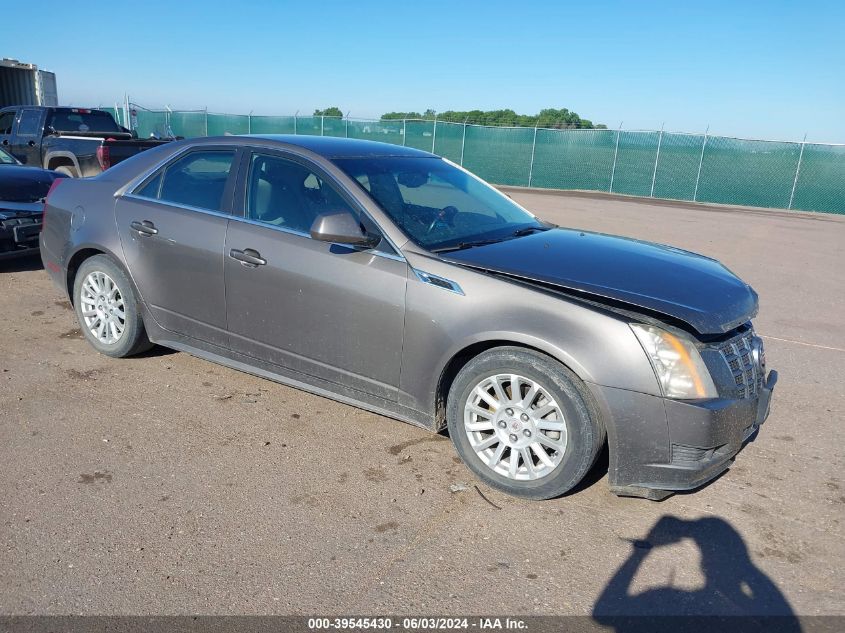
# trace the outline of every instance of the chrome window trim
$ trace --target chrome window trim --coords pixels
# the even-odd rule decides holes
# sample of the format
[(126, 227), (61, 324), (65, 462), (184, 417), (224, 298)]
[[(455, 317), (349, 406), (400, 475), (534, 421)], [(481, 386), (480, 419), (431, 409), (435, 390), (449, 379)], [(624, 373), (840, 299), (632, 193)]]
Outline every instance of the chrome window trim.
[[(466, 295), (459, 284), (446, 278), (436, 275), (411, 267), (411, 269), (418, 280), (422, 282), (447, 291), (455, 293), (462, 296)], [(448, 288), (434, 283), (434, 280), (440, 281), (448, 285)]]
[[(303, 232), (267, 224), (240, 216), (147, 197), (134, 193), (149, 177), (169, 163), (177, 160), (183, 155), (195, 149), (203, 149), (204, 144), (190, 144), (162, 159), (113, 193), (115, 198), (127, 197), (133, 199), (158, 203), (188, 210), (245, 222), (312, 239), (309, 234)], [(379, 230), (382, 237), (396, 253), (386, 253), (370, 251), (373, 255), (402, 262), (407, 262), (400, 248), (390, 239), (376, 220), (371, 216), (352, 190), (334, 177), (333, 182), (349, 195)], [(240, 149), (253, 152), (258, 151), (269, 152), (278, 156), (286, 153), (299, 159), (306, 163), (318, 164), (310, 155), (297, 151), (295, 147), (276, 148), (250, 143), (232, 144), (232, 150), (236, 152)], [(224, 150), (230, 148), (226, 145), (212, 145), (212, 149)]]
[[(141, 199), (153, 200), (142, 196), (137, 196), (134, 192), (143, 182), (157, 171), (173, 160), (178, 158), (189, 151), (198, 146), (189, 145), (180, 149), (166, 157), (131, 180), (125, 185), (117, 190), (114, 195), (115, 198), (131, 195)], [(159, 201), (157, 198), (153, 201)]]
[(234, 216), (232, 214), (193, 206), (184, 204), (141, 196), (133, 193), (125, 193), (120, 197), (126, 198), (154, 203), (205, 214), (228, 219), (232, 219)]

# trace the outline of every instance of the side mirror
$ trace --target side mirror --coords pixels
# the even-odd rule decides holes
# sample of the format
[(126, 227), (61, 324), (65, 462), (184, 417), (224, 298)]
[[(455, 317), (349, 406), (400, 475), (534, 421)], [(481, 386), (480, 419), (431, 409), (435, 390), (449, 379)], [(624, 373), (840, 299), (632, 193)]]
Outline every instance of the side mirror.
[(310, 234), (313, 239), (323, 241), (371, 248), (377, 245), (381, 240), (380, 236), (369, 235), (362, 231), (360, 224), (351, 214), (345, 211), (318, 214), (310, 229)]

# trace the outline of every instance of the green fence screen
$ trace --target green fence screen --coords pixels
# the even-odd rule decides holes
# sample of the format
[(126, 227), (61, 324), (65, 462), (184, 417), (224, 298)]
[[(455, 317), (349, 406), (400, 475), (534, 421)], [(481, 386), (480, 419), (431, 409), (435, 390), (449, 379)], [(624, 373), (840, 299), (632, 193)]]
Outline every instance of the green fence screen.
[[(402, 145), (437, 154), (463, 166), (494, 184), (558, 189), (600, 191), (635, 196), (845, 214), (845, 146), (805, 143), (738, 139), (711, 135), (644, 131), (494, 127), (428, 120), (367, 120), (314, 116), (278, 116), (217, 114), (204, 111), (160, 111), (131, 106), (130, 122), (140, 137), (189, 137), (237, 134), (296, 134), (357, 138)], [(127, 117), (121, 108), (106, 108), (125, 126)]]

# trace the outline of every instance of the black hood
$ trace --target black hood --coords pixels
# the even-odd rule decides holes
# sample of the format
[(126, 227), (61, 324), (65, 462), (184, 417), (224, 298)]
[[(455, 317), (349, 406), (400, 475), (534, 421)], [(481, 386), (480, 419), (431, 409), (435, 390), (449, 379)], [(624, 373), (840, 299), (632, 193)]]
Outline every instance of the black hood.
[(65, 176), (52, 171), (30, 166), (12, 165), (0, 165), (0, 206), (5, 202), (28, 203), (39, 201), (46, 196), (54, 180)]
[(449, 253), (445, 258), (458, 263), (543, 283), (671, 316), (687, 324), (700, 334), (722, 334), (747, 321), (756, 314), (758, 305), (757, 293), (718, 261), (673, 247), (619, 237), (567, 229), (553, 229), (523, 237)]

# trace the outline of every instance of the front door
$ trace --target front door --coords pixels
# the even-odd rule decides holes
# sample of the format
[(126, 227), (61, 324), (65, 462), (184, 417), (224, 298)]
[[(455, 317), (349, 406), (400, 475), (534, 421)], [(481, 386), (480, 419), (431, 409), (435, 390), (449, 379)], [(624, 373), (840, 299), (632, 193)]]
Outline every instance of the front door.
[(378, 249), (361, 250), (311, 239), (308, 232), (315, 217), (322, 212), (345, 210), (362, 219), (353, 199), (340, 194), (317, 167), (277, 154), (254, 153), (249, 157), (243, 191), (245, 218), (232, 218), (226, 237), (225, 278), (228, 321), (232, 348), (247, 355), (354, 390), (389, 400), (397, 399), (402, 347), (407, 264), (384, 240)]
[(230, 215), (235, 151), (231, 149), (213, 149), (201, 148), (183, 155), (159, 170), (133, 191), (117, 200), (116, 220), (125, 256), (141, 296), (156, 322), (164, 329), (223, 347), (227, 346), (225, 297), (223, 279), (223, 246)]

